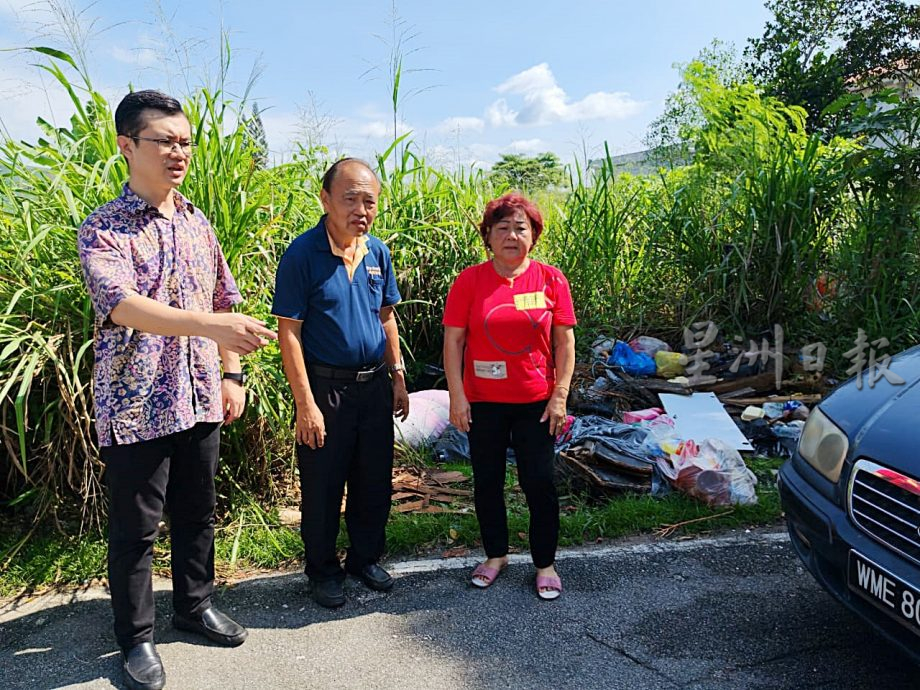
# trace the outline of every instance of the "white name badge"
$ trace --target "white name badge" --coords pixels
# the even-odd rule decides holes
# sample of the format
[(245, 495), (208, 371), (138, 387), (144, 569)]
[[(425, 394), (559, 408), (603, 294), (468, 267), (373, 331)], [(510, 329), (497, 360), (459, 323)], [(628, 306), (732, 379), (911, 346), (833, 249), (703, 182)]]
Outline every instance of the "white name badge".
[(507, 379), (507, 369), (506, 362), (502, 361), (485, 361), (473, 360), (475, 376), (488, 379)]

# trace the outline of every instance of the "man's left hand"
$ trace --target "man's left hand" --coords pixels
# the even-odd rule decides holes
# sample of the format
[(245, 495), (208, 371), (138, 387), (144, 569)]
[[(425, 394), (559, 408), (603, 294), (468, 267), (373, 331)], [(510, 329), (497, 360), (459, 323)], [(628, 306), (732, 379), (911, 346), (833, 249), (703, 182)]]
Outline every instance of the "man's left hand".
[(409, 415), (409, 397), (403, 376), (397, 376), (393, 382), (393, 397), (394, 417), (400, 417), (400, 421), (405, 421)]
[(222, 379), (221, 385), (222, 409), (224, 413), (224, 423), (229, 424), (233, 422), (241, 416), (245, 407), (246, 397), (245, 388), (239, 383), (235, 381), (227, 379)]

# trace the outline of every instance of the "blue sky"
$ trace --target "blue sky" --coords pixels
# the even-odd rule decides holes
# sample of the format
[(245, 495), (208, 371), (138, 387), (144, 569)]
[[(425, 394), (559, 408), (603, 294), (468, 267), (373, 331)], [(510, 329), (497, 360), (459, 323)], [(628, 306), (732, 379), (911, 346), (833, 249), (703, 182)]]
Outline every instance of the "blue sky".
[[(664, 100), (680, 80), (674, 64), (688, 62), (716, 38), (743, 49), (747, 38), (760, 35), (769, 16), (761, 0), (685, 0), (528, 2), (401, 0), (396, 5), (404, 33), (403, 104), (399, 112), (399, 132), (411, 130), (416, 149), (443, 164), (488, 165), (502, 153), (554, 151), (564, 159), (598, 154), (606, 140), (614, 154), (640, 150), (648, 123), (662, 112)], [(337, 152), (365, 156), (385, 148), (392, 137), (392, 110), (386, 65), (392, 40), (392, 3), (387, 0), (305, 2), (209, 0), (195, 2), (100, 0), (73, 4), (88, 35), (87, 58), (94, 84), (115, 104), (131, 83), (136, 88), (160, 88), (178, 95), (216, 75), (221, 27), (229, 32), (233, 52), (227, 90), (241, 95), (255, 66), (260, 75), (249, 95), (260, 106), (274, 156), (289, 154), (293, 140), (307, 135), (319, 138)], [(69, 115), (66, 98), (28, 65), (35, 57), (0, 52), (0, 121), (15, 138), (34, 138), (36, 115), (65, 120)], [(0, 0), (0, 48), (42, 44), (67, 47), (40, 0)]]

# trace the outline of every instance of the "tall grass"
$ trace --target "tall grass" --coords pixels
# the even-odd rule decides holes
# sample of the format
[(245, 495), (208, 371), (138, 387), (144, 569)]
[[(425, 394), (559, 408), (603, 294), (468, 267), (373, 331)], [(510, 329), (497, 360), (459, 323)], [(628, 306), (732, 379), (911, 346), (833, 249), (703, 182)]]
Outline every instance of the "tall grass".
[[(839, 354), (861, 327), (873, 337), (888, 336), (892, 352), (920, 340), (917, 121), (916, 105), (902, 105), (885, 115), (866, 114), (867, 132), (878, 138), (898, 124), (900, 137), (884, 149), (861, 133), (827, 143), (805, 136), (799, 111), (761, 98), (751, 86), (721, 87), (693, 74), (707, 124), (687, 136), (695, 151), (694, 163), (645, 178), (616, 173), (609, 154), (592, 173), (573, 167), (568, 190), (538, 193), (547, 228), (535, 251), (568, 275), (582, 327), (624, 337), (640, 331), (673, 336), (693, 321), (706, 317), (751, 336), (776, 323), (803, 338), (829, 339)], [(0, 141), (0, 432), (5, 452), (0, 460), (0, 502), (22, 525), (57, 519), (68, 532), (100, 527), (104, 497), (92, 418), (91, 382), (93, 313), (82, 283), (75, 245), (77, 227), (93, 209), (119, 194), (128, 171), (116, 148), (110, 107), (67, 54), (41, 48), (46, 70), (69, 92), (76, 114), (66, 128), (42, 124), (44, 135), (34, 143)], [(305, 150), (283, 165), (262, 170), (245, 128), (245, 103), (204, 88), (187, 99), (186, 108), (198, 146), (183, 191), (211, 219), (251, 313), (268, 319), (277, 262), (291, 240), (319, 219), (320, 172), (326, 163), (318, 150)], [(447, 290), (460, 270), (486, 258), (477, 227), (485, 202), (504, 191), (479, 171), (446, 172), (430, 166), (407, 139), (398, 139), (377, 160), (382, 185), (381, 208), (374, 230), (389, 245), (404, 301), (397, 310), (405, 351), (419, 360), (436, 360), (441, 344), (440, 319)], [(277, 350), (271, 346), (246, 359), (252, 388), (246, 415), (225, 432), (220, 492), (222, 508), (231, 516), (254, 514), (253, 499), (267, 506), (288, 486), (292, 473), (291, 403)], [(805, 310), (813, 281), (821, 273), (831, 274), (839, 288), (822, 313)]]

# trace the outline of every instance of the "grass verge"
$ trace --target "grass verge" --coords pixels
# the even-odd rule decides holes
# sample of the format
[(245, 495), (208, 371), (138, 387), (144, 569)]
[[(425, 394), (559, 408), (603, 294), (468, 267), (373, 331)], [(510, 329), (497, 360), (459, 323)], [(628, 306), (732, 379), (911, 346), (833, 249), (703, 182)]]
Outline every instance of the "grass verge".
[[(676, 492), (662, 498), (628, 494), (597, 502), (574, 494), (562, 495), (560, 546), (570, 546), (629, 536), (648, 535), (675, 525), (666, 539), (732, 528), (765, 526), (779, 523), (781, 509), (774, 474), (783, 460), (757, 458), (746, 461), (758, 478), (758, 505), (712, 508)], [(101, 534), (70, 538), (56, 533), (36, 534), (10, 559), (6, 555), (19, 542), (22, 534), (0, 533), (0, 597), (57, 585), (80, 585), (105, 576), (106, 545)], [(250, 501), (223, 522), (216, 534), (216, 563), (219, 577), (230, 578), (255, 569), (273, 569), (293, 565), (303, 556), (298, 529), (280, 524), (277, 511), (266, 512)], [(419, 555), (450, 549), (476, 548), (479, 544), (479, 527), (473, 511), (463, 513), (419, 514), (392, 514), (387, 527), (388, 553), (390, 557)], [(508, 498), (510, 542), (512, 550), (526, 550), (528, 518), (524, 499), (514, 480), (514, 471), (508, 470)], [(167, 534), (156, 542), (153, 569), (160, 574), (169, 574), (169, 543)], [(467, 465), (449, 465), (445, 468), (470, 473)], [(340, 537), (340, 546), (345, 547), (344, 528)]]

